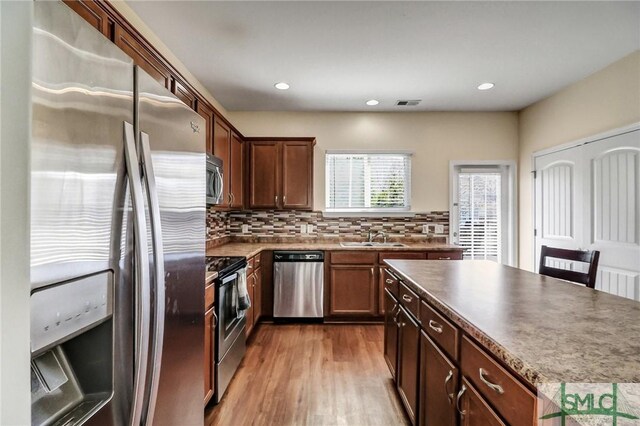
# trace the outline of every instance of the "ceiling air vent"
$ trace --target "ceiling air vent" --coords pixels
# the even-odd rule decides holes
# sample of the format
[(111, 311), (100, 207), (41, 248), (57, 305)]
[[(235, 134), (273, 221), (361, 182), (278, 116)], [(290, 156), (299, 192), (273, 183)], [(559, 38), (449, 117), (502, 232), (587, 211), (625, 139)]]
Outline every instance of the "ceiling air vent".
[(422, 101), (420, 100), (399, 100), (396, 102), (396, 106), (416, 106)]

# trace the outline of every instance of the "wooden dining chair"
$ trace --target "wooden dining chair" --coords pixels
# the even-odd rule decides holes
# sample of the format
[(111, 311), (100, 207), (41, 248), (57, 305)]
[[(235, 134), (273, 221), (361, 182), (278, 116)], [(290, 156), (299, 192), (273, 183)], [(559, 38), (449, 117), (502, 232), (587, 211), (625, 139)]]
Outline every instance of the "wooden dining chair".
[[(540, 274), (557, 278), (577, 283), (583, 284), (590, 288), (595, 288), (596, 278), (600, 251), (584, 251), (555, 248), (542, 245), (541, 250), (539, 272)], [(587, 273), (564, 269), (547, 266), (546, 262), (547, 258), (552, 258), (560, 260), (575, 261), (581, 262), (589, 264)]]

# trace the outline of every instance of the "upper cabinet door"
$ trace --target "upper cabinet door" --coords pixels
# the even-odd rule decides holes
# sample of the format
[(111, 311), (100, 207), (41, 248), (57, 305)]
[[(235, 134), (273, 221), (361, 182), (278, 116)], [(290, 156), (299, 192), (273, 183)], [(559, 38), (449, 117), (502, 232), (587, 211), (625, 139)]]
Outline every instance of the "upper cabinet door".
[(208, 154), (213, 154), (213, 131), (214, 115), (213, 110), (202, 101), (198, 100), (196, 107), (196, 111), (205, 119), (206, 127), (206, 150)]
[(154, 54), (135, 37), (119, 25), (115, 25), (115, 44), (132, 58), (135, 64), (139, 66), (162, 85), (169, 90), (171, 89), (171, 73), (160, 59)]
[(66, 5), (68, 6), (89, 23), (104, 35), (111, 40), (113, 35), (112, 28), (114, 23), (109, 20), (107, 13), (95, 1), (75, 0), (63, 0)]
[(313, 143), (309, 142), (288, 141), (282, 143), (282, 200), (281, 204), (284, 209), (312, 209), (313, 205)]
[(259, 142), (251, 142), (249, 146), (249, 207), (257, 209), (275, 209), (279, 207), (278, 175), (278, 171), (280, 163), (279, 152), (279, 142), (261, 141)]
[(242, 209), (244, 206), (244, 199), (243, 195), (244, 191), (244, 187), (243, 183), (244, 177), (244, 144), (240, 137), (233, 132), (231, 136), (230, 155), (230, 161), (231, 171), (230, 180), (231, 202), (231, 207), (235, 209)]
[(230, 176), (232, 172), (232, 167), (230, 159), (230, 145), (231, 131), (227, 124), (216, 116), (214, 116), (214, 128), (213, 139), (214, 137), (213, 151), (214, 155), (222, 159), (223, 163), (223, 180), (222, 203), (217, 207), (229, 207), (231, 203), (230, 188)]
[(172, 81), (172, 85), (171, 90), (174, 95), (191, 108), (195, 110), (196, 108), (196, 96), (181, 82), (174, 78)]

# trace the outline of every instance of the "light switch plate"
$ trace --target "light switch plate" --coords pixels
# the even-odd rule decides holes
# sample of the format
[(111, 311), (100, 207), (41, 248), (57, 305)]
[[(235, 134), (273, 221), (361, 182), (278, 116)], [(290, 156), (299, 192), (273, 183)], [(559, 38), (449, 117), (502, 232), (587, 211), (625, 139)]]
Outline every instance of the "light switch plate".
[(444, 232), (444, 225), (440, 224), (436, 224), (435, 227), (435, 233), (438, 234), (443, 234)]
[(244, 234), (248, 234), (249, 232), (249, 225), (247, 224), (243, 224), (242, 227), (242, 233)]
[(425, 224), (422, 227), (422, 231), (424, 234), (428, 234), (429, 232), (429, 225)]
[(307, 232), (307, 225), (305, 224), (301, 224), (300, 227), (300, 233), (302, 234), (306, 234)]
[(312, 224), (308, 224), (307, 227), (307, 233), (310, 234), (314, 232), (314, 226)]

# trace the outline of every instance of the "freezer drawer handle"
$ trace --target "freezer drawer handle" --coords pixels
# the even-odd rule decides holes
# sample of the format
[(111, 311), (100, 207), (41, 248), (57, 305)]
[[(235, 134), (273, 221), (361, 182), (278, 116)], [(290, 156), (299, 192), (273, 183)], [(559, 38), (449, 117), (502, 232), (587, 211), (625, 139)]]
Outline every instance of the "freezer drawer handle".
[(136, 281), (135, 285), (137, 294), (135, 324), (135, 338), (136, 342), (133, 396), (130, 421), (130, 426), (140, 426), (142, 419), (142, 415), (146, 385), (146, 377), (148, 358), (150, 315), (150, 283), (149, 258), (142, 183), (135, 144), (134, 129), (130, 123), (124, 122), (125, 159), (128, 178), (129, 178), (132, 201), (135, 237)]
[(152, 338), (152, 352), (151, 357), (152, 363), (150, 385), (149, 402), (147, 406), (146, 424), (153, 424), (153, 418), (158, 392), (164, 334), (165, 302), (165, 285), (164, 250), (161, 226), (160, 209), (153, 165), (148, 134), (141, 132), (141, 142), (143, 169), (144, 176), (147, 187), (147, 193), (150, 210), (151, 233), (154, 257), (155, 299), (154, 326)]

